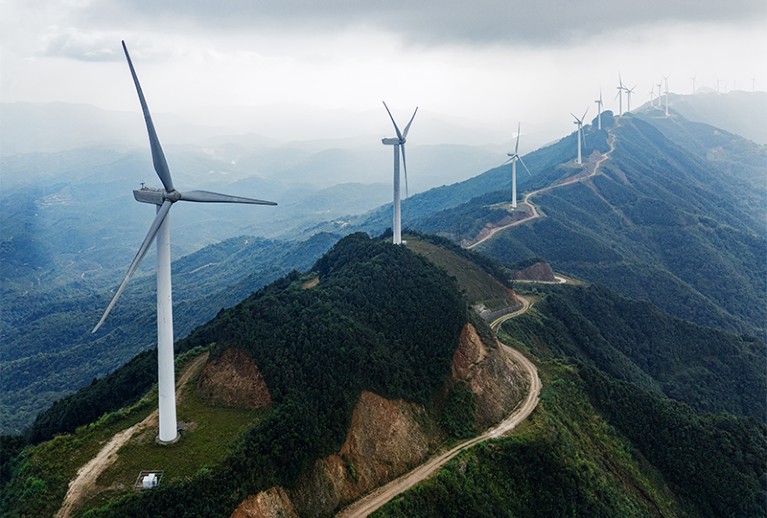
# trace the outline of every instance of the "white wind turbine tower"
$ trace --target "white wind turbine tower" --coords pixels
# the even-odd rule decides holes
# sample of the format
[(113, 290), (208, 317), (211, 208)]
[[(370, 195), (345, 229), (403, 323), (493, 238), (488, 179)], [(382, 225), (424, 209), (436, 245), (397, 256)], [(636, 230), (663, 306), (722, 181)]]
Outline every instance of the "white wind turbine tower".
[(615, 96), (619, 98), (619, 116), (621, 116), (623, 112), (622, 109), (622, 95), (625, 88), (623, 84), (619, 73), (619, 84), (617, 88), (618, 92), (619, 93)]
[(583, 121), (588, 111), (588, 106), (586, 110), (581, 118), (576, 117), (572, 112), (571, 114), (575, 120), (574, 124), (578, 125), (577, 126), (577, 141), (578, 139), (577, 148), (577, 162), (579, 165), (582, 164), (582, 159), (581, 142), (583, 141), (585, 145), (585, 140), (582, 131)]
[(655, 106), (655, 96), (654, 87), (652, 87), (649, 93), (650, 97), (650, 103), (652, 108), (656, 107)]
[(390, 145), (394, 146), (394, 168), (393, 191), (393, 243), (398, 245), (401, 244), (401, 222), (400, 199), (400, 176), (399, 172), (400, 156), (400, 147), (401, 149), (406, 188), (406, 197), (407, 195), (407, 174), (405, 145), (408, 132), (418, 109), (417, 107), (403, 132), (400, 131), (387, 105), (383, 102), (386, 110), (394, 126), (397, 138), (385, 138), (381, 140), (384, 145)]
[(668, 76), (664, 76), (665, 88), (665, 117), (669, 117), (669, 110), (668, 112), (669, 107), (668, 102), (669, 104), (669, 99), (668, 80)]
[(696, 84), (696, 75), (695, 75), (691, 77), (692, 83), (692, 94), (695, 94), (696, 90), (695, 86)]
[(598, 129), (600, 130), (602, 129), (601, 122), (601, 115), (603, 103), (602, 98), (602, 92), (600, 87), (600, 98), (594, 101), (597, 104), (598, 108), (598, 117), (597, 115)]
[(519, 143), (521, 127), (521, 122), (519, 122), (514, 153), (506, 153), (510, 157), (503, 165), (511, 163), (512, 167), (512, 208), (517, 208), (517, 200), (516, 177), (516, 162), (520, 161), (527, 172), (531, 174), (524, 162), (518, 154)]
[(625, 88), (625, 89), (627, 96), (627, 112), (630, 113), (631, 111), (631, 106), (630, 102), (631, 100), (631, 96), (634, 92), (637, 86), (636, 84), (635, 86), (630, 89), (629, 88)]
[(133, 191), (135, 199), (140, 202), (156, 205), (156, 214), (147, 234), (115, 294), (92, 332), (95, 333), (102, 325), (144, 257), (155, 238), (157, 245), (157, 322), (158, 344), (159, 441), (163, 443), (173, 443), (178, 437), (176, 418), (173, 339), (172, 301), (169, 210), (176, 201), (235, 203), (266, 205), (277, 205), (273, 202), (203, 191), (178, 192), (174, 187), (169, 168), (157, 135), (137, 76), (124, 41), (122, 45), (138, 95), (147, 128), (154, 168), (164, 188), (160, 189), (143, 188)]

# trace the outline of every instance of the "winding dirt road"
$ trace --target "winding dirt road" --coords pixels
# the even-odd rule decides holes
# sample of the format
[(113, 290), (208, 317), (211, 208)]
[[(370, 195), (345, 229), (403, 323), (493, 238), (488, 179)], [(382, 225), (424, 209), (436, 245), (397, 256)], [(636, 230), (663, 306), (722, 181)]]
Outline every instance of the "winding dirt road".
[(603, 154), (594, 162), (590, 173), (583, 175), (583, 173), (578, 174), (562, 182), (551, 185), (526, 194), (522, 202), (530, 208), (529, 216), (505, 225), (493, 228), (484, 236), (473, 243), (466, 246), (469, 249), (473, 249), (491, 238), (497, 233), (533, 220), (542, 217), (531, 200), (532, 197), (547, 191), (566, 186), (594, 177), (599, 171), (602, 165), (610, 156), (615, 149), (615, 134), (610, 130), (608, 130), (608, 138), (609, 150)]
[[(480, 435), (460, 443), (449, 450), (433, 457), (413, 470), (379, 488), (342, 510), (337, 516), (342, 518), (359, 517), (367, 516), (381, 507), (395, 497), (436, 473), (441, 467), (462, 451), (482, 441), (503, 436), (512, 430), (521, 422), (529, 416), (538, 404), (541, 384), (536, 367), (523, 355), (517, 351), (499, 342), (505, 352), (526, 372), (531, 382), (527, 396), (512, 412), (504, 421)], [(504, 321), (525, 313), (531, 306), (530, 301), (524, 297), (516, 295), (522, 304), (522, 308), (499, 318), (492, 322), (491, 326), (495, 329)]]
[[(153, 426), (157, 427), (159, 411), (155, 410), (142, 421), (114, 435), (111, 439), (99, 452), (96, 456), (78, 470), (76, 477), (70, 482), (67, 493), (64, 499), (62, 506), (56, 514), (54, 518), (68, 518), (80, 504), (84, 496), (90, 493), (95, 486), (98, 478), (104, 471), (116, 461), (118, 450), (137, 432)], [(181, 390), (202, 367), (208, 359), (208, 353), (204, 353), (197, 358), (186, 368), (176, 383), (176, 388), (180, 401), (182, 394)]]

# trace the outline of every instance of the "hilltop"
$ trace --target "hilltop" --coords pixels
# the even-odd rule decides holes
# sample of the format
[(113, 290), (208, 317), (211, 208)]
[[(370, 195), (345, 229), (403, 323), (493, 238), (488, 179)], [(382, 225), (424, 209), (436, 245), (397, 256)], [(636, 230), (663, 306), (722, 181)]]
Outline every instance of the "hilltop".
[[(79, 424), (77, 431), (26, 449), (13, 463), (3, 465), (3, 505), (7, 515), (50, 514), (60, 505), (69, 479), (106, 442), (138, 423), (132, 435), (77, 506), (92, 516), (160, 515), (221, 516), (284, 512), (289, 516), (328, 516), (387, 480), (424, 462), (429, 455), (504, 418), (526, 391), (525, 377), (505, 358), (492, 333), (468, 306), (498, 306), (516, 302), (505, 268), (483, 256), (435, 237), (408, 235), (405, 248), (355, 234), (340, 241), (305, 274), (291, 273), (221, 313), (177, 344), (181, 377), (179, 416), (183, 441), (168, 449), (152, 441), (153, 377), (139, 377), (155, 368), (153, 354), (144, 353), (113, 374), (60, 402), (38, 420), (36, 434), (55, 435), (57, 423)], [(459, 510), (562, 514), (566, 508), (593, 515), (758, 516), (765, 494), (759, 482), (767, 473), (767, 414), (757, 395), (767, 386), (762, 366), (767, 360), (764, 342), (697, 326), (667, 315), (650, 304), (626, 299), (603, 287), (525, 285), (534, 308), (505, 321), (500, 340), (523, 351), (538, 364), (543, 382), (540, 405), (516, 433), (460, 452), (438, 474), (378, 511), (381, 516), (455, 516)], [(165, 471), (161, 488), (136, 494), (126, 488), (148, 464)], [(80, 410), (103, 398), (112, 398), (109, 412), (93, 423)], [(693, 466), (701, 466), (693, 482), (687, 475)], [(137, 396), (123, 389), (135, 385), (142, 388)]]
[[(84, 504), (101, 510), (93, 516), (135, 515), (146, 512), (165, 515), (182, 501), (198, 515), (229, 515), (246, 497), (275, 487), (287, 492), (295, 508), (327, 513), (418, 463), (445, 441), (472, 435), (505, 417), (522, 397), (527, 382), (521, 372), (502, 352), (483, 323), (471, 315), (455, 281), (432, 263), (407, 249), (355, 234), (341, 240), (304, 275), (295, 272), (265, 287), (213, 319), (176, 345), (182, 359), (198, 357), (205, 350), (204, 368), (189, 376), (191, 385), (181, 389), (179, 421), (185, 423), (181, 442), (169, 450), (154, 444), (146, 423), (118, 453), (117, 463), (99, 476), (98, 489)], [(155, 404), (143, 395), (153, 384), (154, 354), (143, 353), (109, 376), (61, 401), (38, 419), (30, 434), (40, 440), (70, 429), (74, 432), (27, 450), (14, 466), (15, 477), (3, 490), (4, 505), (10, 515), (23, 514), (22, 508), (48, 515), (63, 498), (67, 482), (104, 435), (113, 434), (143, 420)], [(121, 488), (132, 483), (141, 458), (161, 463), (165, 472), (162, 488), (142, 496)], [(473, 266), (473, 276), (512, 300), (514, 294), (480, 266)], [(109, 401), (108, 413), (93, 424), (85, 411), (92, 401)], [(41, 493), (24, 493), (29, 480), (41, 480), (47, 489)], [(326, 489), (331, 481), (338, 489)]]

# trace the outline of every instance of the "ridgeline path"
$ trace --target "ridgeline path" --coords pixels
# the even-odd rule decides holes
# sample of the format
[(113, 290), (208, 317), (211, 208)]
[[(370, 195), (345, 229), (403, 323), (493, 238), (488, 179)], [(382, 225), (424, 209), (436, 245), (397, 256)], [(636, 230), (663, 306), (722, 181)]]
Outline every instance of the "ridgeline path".
[(530, 208), (530, 212), (528, 216), (505, 225), (489, 229), (489, 232), (476, 241), (466, 246), (466, 248), (471, 249), (475, 248), (489, 239), (499, 232), (528, 222), (538, 218), (542, 217), (531, 200), (532, 197), (544, 192), (569, 185), (592, 178), (598, 173), (603, 162), (607, 160), (615, 149), (615, 136), (612, 131), (608, 130), (608, 138), (609, 150), (603, 154), (594, 162), (590, 173), (586, 174), (580, 173), (560, 183), (553, 184), (548, 186), (526, 194), (522, 202)]
[[(449, 450), (429, 459), (418, 467), (394, 480), (382, 486), (343, 509), (337, 516), (342, 518), (359, 517), (367, 516), (381, 507), (395, 497), (436, 473), (441, 467), (462, 451), (482, 441), (503, 436), (512, 430), (521, 422), (529, 416), (538, 404), (541, 384), (536, 367), (521, 353), (499, 342), (505, 353), (526, 372), (530, 382), (528, 393), (526, 397), (512, 412), (505, 420), (478, 436), (460, 443)], [(524, 297), (516, 295), (522, 304), (522, 308), (499, 318), (491, 323), (491, 327), (495, 330), (504, 321), (525, 313), (531, 306), (530, 301)]]
[[(60, 509), (56, 514), (54, 518), (68, 518), (77, 507), (81, 504), (83, 497), (91, 492), (95, 486), (98, 478), (104, 471), (116, 461), (118, 450), (130, 440), (136, 432), (154, 426), (158, 426), (158, 411), (154, 410), (150, 415), (140, 422), (114, 435), (99, 452), (96, 456), (78, 470), (76, 477), (70, 481), (67, 493)], [(175, 384), (179, 401), (182, 397), (184, 392), (181, 390), (204, 365), (208, 358), (207, 352), (194, 359), (186, 368)]]

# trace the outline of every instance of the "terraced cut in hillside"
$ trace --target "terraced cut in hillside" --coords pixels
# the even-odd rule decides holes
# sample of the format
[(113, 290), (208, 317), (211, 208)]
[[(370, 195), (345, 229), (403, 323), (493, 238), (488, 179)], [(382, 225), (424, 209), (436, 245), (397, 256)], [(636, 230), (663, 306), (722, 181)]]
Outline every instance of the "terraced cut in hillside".
[[(530, 380), (529, 391), (523, 402), (502, 422), (496, 426), (473, 438), (460, 443), (449, 450), (437, 455), (413, 470), (383, 486), (341, 511), (337, 516), (343, 518), (366, 516), (377, 510), (398, 495), (403, 493), (434, 474), (449, 461), (465, 450), (483, 441), (500, 437), (509, 433), (532, 413), (538, 404), (541, 387), (541, 383), (537, 369), (534, 364), (518, 351), (504, 344), (500, 344), (506, 354), (523, 367)], [(524, 297), (517, 295), (523, 307), (516, 312), (505, 315), (492, 323), (493, 329), (497, 329), (501, 323), (511, 318), (524, 314), (531, 306), (530, 302)]]

